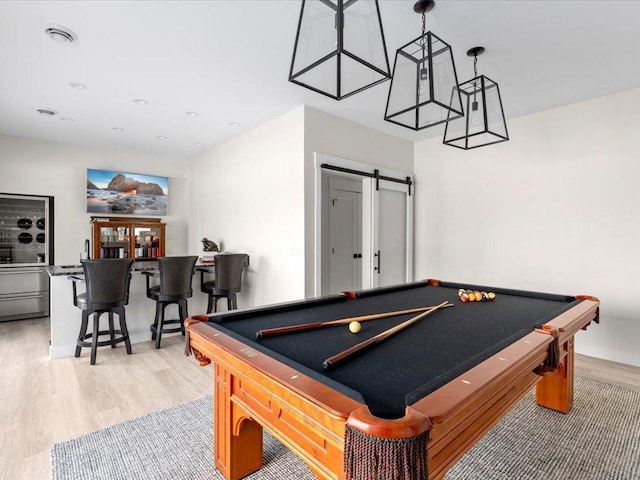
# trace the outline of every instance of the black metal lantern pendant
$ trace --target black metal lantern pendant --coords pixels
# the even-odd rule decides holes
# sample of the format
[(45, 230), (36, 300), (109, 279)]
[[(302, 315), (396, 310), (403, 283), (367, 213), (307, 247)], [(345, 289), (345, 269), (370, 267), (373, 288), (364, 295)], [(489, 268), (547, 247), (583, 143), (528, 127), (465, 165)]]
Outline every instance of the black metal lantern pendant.
[(446, 125), (443, 143), (452, 146), (466, 150), (509, 140), (506, 123), (499, 90), (497, 83), (483, 75), (477, 76), (477, 56), (484, 52), (484, 47), (474, 47), (468, 51), (466, 55), (474, 57), (474, 78), (459, 85), (456, 89), (463, 99), (466, 114), (461, 117), (449, 118)]
[(450, 45), (426, 29), (426, 13), (434, 8), (435, 2), (431, 0), (420, 0), (414, 6), (414, 12), (422, 14), (422, 35), (397, 50), (385, 114), (385, 120), (415, 130), (419, 130), (444, 123), (449, 118), (455, 118), (463, 115), (462, 103), (460, 94), (455, 92), (458, 83), (455, 65)]
[(290, 81), (337, 100), (342, 99), (385, 81), (390, 78), (389, 65), (378, 1), (358, 0), (302, 0), (300, 15), (289, 76)]

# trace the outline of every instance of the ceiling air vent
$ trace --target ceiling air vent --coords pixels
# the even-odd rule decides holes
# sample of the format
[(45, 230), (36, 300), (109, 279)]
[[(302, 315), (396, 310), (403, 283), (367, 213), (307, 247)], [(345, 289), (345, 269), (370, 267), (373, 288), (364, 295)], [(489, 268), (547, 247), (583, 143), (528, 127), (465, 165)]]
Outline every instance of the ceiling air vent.
[(37, 112), (42, 115), (45, 116), (55, 116), (58, 112), (52, 109), (40, 108), (42, 109), (37, 109)]
[(45, 32), (47, 36), (58, 43), (68, 44), (74, 42), (77, 38), (74, 32), (67, 28), (59, 25), (56, 25), (45, 28)]

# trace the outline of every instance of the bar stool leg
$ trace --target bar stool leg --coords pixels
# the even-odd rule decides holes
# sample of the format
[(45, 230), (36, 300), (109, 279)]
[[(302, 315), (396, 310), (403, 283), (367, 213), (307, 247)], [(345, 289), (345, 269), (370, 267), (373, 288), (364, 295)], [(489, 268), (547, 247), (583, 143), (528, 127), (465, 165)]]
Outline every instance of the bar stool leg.
[(96, 361), (97, 345), (99, 333), (99, 318), (102, 313), (96, 312), (94, 315), (93, 333), (92, 337), (91, 356), (90, 364), (95, 366)]
[(156, 340), (157, 333), (160, 315), (160, 302), (156, 302), (156, 308), (155, 313), (154, 322), (151, 327), (152, 336), (152, 340)]
[(208, 296), (207, 313), (208, 314), (210, 314), (212, 312), (213, 308), (213, 297), (210, 293)]
[(156, 339), (155, 348), (158, 349), (160, 348), (161, 338), (164, 320), (166, 304), (163, 302), (157, 302), (157, 308), (160, 308), (160, 315), (157, 321), (156, 330)]
[(83, 310), (82, 313), (81, 325), (74, 356), (76, 357), (80, 357), (82, 347), (81, 343), (84, 342), (85, 337), (88, 325), (88, 315), (86, 310)]
[(184, 321), (188, 316), (188, 312), (187, 301), (184, 299), (179, 301), (178, 305), (179, 309), (179, 313), (180, 325), (181, 333), (184, 337), (185, 333)]
[(120, 324), (120, 328), (122, 336), (123, 336), (127, 354), (131, 354), (132, 350), (130, 340), (126, 323), (126, 319), (125, 310), (123, 306), (122, 309), (118, 311), (118, 315)]
[(114, 322), (113, 313), (114, 312), (110, 311), (108, 312), (109, 318), (109, 331), (111, 344), (111, 348), (116, 348), (115, 337)]

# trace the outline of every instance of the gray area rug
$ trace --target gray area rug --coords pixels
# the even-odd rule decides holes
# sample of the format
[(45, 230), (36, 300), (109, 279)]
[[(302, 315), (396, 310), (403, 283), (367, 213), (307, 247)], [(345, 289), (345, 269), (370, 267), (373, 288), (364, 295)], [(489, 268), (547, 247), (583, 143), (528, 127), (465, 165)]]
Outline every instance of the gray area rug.
[[(518, 479), (523, 480), (573, 479), (578, 480), (627, 480), (640, 479), (640, 391), (606, 383), (585, 377), (576, 377), (574, 409), (567, 415), (536, 406), (532, 391), (521, 401), (466, 455), (447, 473), (446, 480)], [(52, 480), (71, 480), (147, 479), (162, 480), (191, 479), (223, 480), (212, 463), (212, 401), (211, 396), (151, 414), (51, 446)], [(270, 435), (265, 432), (263, 469), (245, 478), (249, 480), (315, 480), (305, 464)]]

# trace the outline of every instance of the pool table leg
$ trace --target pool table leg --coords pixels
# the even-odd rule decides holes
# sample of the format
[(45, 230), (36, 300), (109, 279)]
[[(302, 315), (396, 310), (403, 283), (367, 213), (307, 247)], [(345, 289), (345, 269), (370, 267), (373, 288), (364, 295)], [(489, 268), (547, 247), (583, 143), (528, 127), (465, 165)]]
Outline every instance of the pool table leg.
[(560, 361), (557, 369), (551, 372), (545, 373), (542, 378), (538, 381), (536, 389), (536, 401), (539, 405), (564, 413), (568, 413), (571, 409), (573, 405), (574, 360), (574, 337), (570, 336), (560, 346)]
[(261, 468), (263, 459), (263, 443), (262, 426), (250, 418), (248, 414), (236, 403), (232, 402), (232, 377), (227, 370), (215, 364), (214, 369), (215, 388), (214, 397), (214, 461), (215, 465), (227, 480), (237, 480)]

